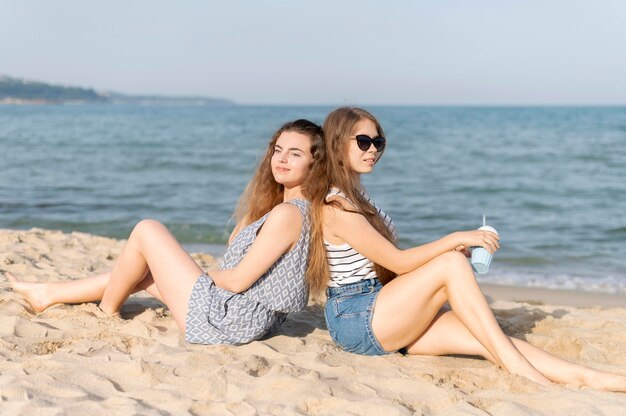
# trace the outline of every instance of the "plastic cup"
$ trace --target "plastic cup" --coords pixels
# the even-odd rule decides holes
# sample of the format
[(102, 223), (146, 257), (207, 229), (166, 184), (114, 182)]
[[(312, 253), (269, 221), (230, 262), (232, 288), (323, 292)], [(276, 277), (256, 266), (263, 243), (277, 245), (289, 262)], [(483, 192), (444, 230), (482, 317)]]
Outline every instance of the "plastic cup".
[[(489, 251), (482, 247), (473, 247), (471, 255), (471, 262), (472, 266), (476, 273), (481, 274), (485, 274), (488, 272), (493, 256)], [(477, 230), (483, 230), (490, 231), (496, 234), (498, 234), (494, 228), (490, 226), (484, 225)]]

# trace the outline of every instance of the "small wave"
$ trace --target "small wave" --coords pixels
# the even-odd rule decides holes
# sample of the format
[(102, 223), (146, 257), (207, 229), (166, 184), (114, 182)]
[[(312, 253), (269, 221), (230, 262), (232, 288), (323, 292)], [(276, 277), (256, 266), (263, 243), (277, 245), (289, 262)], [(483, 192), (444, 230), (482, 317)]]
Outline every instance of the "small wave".
[(550, 265), (556, 263), (552, 260), (544, 257), (514, 257), (516, 258), (511, 257), (507, 258), (506, 257), (502, 257), (498, 260), (504, 263), (516, 266), (529, 266), (546, 265)]
[(562, 273), (547, 274), (542, 273), (502, 270), (494, 270), (485, 275), (479, 275), (479, 281), (484, 283), (499, 284), (514, 286), (529, 287), (537, 287), (551, 289), (562, 289), (611, 294), (626, 294), (626, 279), (621, 276), (612, 275), (598, 276), (586, 276)]

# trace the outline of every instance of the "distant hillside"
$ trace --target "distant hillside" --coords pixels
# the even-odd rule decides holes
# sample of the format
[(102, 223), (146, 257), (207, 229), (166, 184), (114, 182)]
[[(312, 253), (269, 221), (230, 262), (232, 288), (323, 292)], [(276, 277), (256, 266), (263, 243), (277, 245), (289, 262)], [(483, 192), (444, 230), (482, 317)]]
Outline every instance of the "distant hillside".
[(5, 76), (0, 76), (0, 103), (11, 104), (22, 104), (35, 103), (39, 104), (66, 103), (99, 103), (122, 104), (173, 104), (196, 105), (234, 105), (235, 103), (226, 99), (203, 97), (183, 97), (148, 95), (131, 95), (113, 92), (98, 92), (90, 88), (86, 88), (56, 85)]
[(129, 95), (111, 92), (102, 92), (102, 96), (108, 99), (109, 102), (116, 104), (168, 104), (191, 105), (195, 105), (220, 106), (235, 105), (234, 102), (226, 99), (192, 96), (169, 96), (147, 95)]
[(18, 102), (22, 101), (27, 102), (57, 103), (62, 102), (105, 102), (108, 100), (91, 89), (75, 87), (68, 87), (48, 84), (40, 82), (8, 77), (4, 76), (0, 76), (0, 100), (7, 102)]

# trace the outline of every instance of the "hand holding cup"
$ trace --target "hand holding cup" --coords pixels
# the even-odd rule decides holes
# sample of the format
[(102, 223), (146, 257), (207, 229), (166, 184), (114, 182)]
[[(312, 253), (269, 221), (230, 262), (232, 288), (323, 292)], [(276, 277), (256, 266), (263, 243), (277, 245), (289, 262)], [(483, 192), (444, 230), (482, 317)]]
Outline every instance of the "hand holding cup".
[[(474, 270), (479, 274), (484, 274), (488, 272), (491, 263), (493, 258), (493, 254), (485, 248), (480, 246), (472, 247), (471, 259), (471, 263)], [(498, 235), (497, 231), (493, 227), (485, 225), (477, 229), (483, 231), (488, 231)]]

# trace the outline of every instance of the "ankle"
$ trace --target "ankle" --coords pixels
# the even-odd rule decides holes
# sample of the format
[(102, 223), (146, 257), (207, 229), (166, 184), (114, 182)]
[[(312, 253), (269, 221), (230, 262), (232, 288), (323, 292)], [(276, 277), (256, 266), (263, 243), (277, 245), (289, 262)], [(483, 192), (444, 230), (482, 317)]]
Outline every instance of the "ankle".
[(599, 390), (610, 390), (611, 380), (614, 377), (620, 377), (614, 374), (607, 373), (597, 370), (589, 368), (586, 368), (579, 376), (576, 381), (579, 386), (590, 387)]
[(101, 311), (106, 315), (110, 317), (115, 317), (120, 316), (120, 314), (119, 309), (112, 308), (111, 306), (104, 304), (101, 302), (98, 306)]

